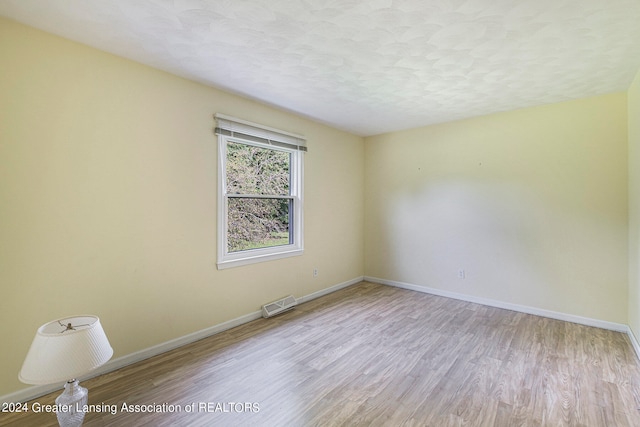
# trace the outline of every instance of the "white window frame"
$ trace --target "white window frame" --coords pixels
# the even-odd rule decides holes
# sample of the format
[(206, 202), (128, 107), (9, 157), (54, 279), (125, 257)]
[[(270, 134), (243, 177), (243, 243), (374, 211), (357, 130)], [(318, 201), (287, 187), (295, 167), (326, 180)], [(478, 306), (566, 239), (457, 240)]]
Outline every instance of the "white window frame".
[[(304, 137), (228, 116), (216, 113), (215, 117), (217, 121), (216, 133), (218, 137), (218, 243), (217, 269), (222, 269), (302, 255), (304, 250), (303, 241), (303, 182), (304, 154), (306, 150), (306, 142)], [(293, 212), (289, 226), (292, 236), (292, 243), (284, 245), (233, 252), (228, 252), (228, 238), (227, 234), (228, 224), (228, 206), (229, 196), (227, 192), (226, 177), (227, 145), (230, 142), (257, 146), (264, 148), (287, 152), (291, 154), (290, 173), (290, 195)]]

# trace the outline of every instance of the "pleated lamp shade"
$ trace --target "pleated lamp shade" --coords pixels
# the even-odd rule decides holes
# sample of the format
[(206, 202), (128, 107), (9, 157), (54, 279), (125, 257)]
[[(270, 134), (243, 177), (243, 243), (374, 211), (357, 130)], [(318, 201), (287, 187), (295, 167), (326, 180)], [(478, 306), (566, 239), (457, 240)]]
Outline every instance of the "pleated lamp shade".
[(29, 384), (49, 384), (59, 382), (65, 382), (85, 374), (107, 362), (114, 354), (98, 317), (90, 315), (81, 315), (59, 319), (45, 324), (38, 329), (19, 374), (20, 381)]

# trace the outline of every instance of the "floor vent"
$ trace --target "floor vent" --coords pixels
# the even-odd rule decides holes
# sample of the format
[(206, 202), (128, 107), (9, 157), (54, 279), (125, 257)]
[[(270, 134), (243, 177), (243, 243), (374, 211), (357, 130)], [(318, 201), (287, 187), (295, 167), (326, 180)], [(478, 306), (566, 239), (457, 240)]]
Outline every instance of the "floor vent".
[(276, 301), (271, 302), (262, 306), (262, 314), (264, 318), (271, 317), (291, 309), (297, 305), (297, 302), (294, 296), (291, 295)]

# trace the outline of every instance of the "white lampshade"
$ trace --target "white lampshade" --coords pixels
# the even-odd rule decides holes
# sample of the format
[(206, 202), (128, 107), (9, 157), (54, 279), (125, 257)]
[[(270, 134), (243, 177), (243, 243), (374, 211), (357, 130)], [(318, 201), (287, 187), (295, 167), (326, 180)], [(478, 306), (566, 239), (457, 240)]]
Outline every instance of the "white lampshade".
[(113, 351), (102, 327), (98, 317), (90, 315), (79, 315), (60, 319), (44, 324), (38, 329), (19, 374), (20, 381), (29, 384), (48, 384), (67, 381), (78, 377), (106, 363), (113, 356)]

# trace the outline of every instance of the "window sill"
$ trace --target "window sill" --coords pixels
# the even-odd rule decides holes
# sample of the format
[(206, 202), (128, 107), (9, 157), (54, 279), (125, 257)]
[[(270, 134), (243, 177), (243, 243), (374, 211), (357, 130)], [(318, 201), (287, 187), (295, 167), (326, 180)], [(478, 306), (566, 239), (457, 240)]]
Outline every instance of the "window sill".
[(295, 256), (299, 256), (303, 254), (303, 249), (299, 249), (295, 249), (285, 250), (275, 253), (261, 254), (251, 253), (251, 251), (246, 251), (246, 253), (237, 253), (225, 260), (218, 260), (217, 265), (218, 270), (236, 267), (263, 262), (286, 258)]

